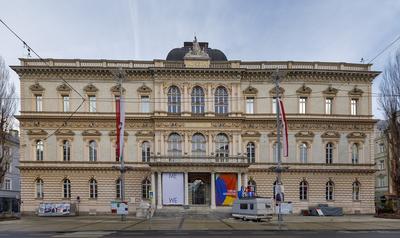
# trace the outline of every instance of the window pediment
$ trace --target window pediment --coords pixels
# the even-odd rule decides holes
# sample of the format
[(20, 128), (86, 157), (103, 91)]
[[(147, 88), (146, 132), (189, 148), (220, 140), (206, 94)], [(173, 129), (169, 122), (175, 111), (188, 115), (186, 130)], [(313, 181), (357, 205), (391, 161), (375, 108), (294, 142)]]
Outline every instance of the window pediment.
[(258, 88), (257, 90), (254, 86), (253, 88), (251, 85), (247, 87), (243, 92), (243, 94), (248, 95), (256, 95), (258, 92)]
[(336, 139), (340, 138), (340, 134), (338, 132), (334, 131), (326, 131), (328, 132), (324, 132), (321, 136), (321, 138), (328, 139), (332, 138)]
[(75, 134), (72, 130), (68, 129), (62, 129), (64, 130), (59, 130), (54, 134), (57, 136), (74, 136)]
[(63, 92), (68, 93), (72, 90), (71, 89), (66, 83), (64, 83), (62, 84), (58, 86), (57, 86), (56, 90), (60, 92)]
[[(276, 95), (276, 87), (274, 87), (268, 92), (274, 96)], [(279, 95), (283, 95), (285, 91), (285, 89), (281, 87), (279, 87)]]
[(27, 135), (33, 135), (40, 136), (44, 136), (48, 134), (45, 130), (41, 129), (34, 129), (32, 130), (28, 130)]
[(251, 138), (258, 138), (262, 135), (258, 132), (256, 131), (249, 131), (244, 133), (243, 132), (242, 137)]
[(145, 94), (150, 94), (152, 91), (152, 89), (146, 85), (144, 84), (138, 88), (137, 91), (138, 93)]
[[(110, 131), (108, 135), (111, 136), (116, 136), (117, 134), (118, 133), (114, 130), (112, 131)], [(124, 136), (129, 136), (129, 133), (124, 130)]]
[(327, 95), (331, 95), (334, 96), (338, 93), (338, 89), (334, 88), (330, 85), (327, 89), (323, 91), (323, 94)]
[(366, 138), (366, 134), (362, 132), (352, 132), (348, 134), (347, 137), (347, 138), (352, 139), (364, 139)]
[(359, 89), (356, 85), (352, 90), (348, 92), (348, 95), (351, 96), (362, 96), (363, 92), (364, 94), (363, 90)]
[(87, 85), (86, 85), (83, 90), (87, 93), (96, 93), (98, 90), (98, 88), (92, 84), (91, 83)]
[(81, 135), (84, 136), (101, 136), (101, 132), (100, 132), (96, 130), (87, 130), (83, 131)]
[(309, 86), (308, 88), (304, 83), (300, 88), (296, 90), (296, 93), (299, 94), (304, 94), (302, 95), (306, 94), (309, 95), (307, 94), (311, 94), (312, 90)]
[(36, 83), (32, 85), (29, 87), (32, 92), (37, 93), (43, 93), (41, 92), (45, 91), (44, 87), (42, 86), (37, 82)]
[(314, 133), (310, 131), (299, 131), (301, 132), (297, 132), (295, 135), (296, 138), (312, 138), (314, 137)]
[[(110, 91), (115, 94), (119, 95), (120, 94), (121, 86), (119, 85), (114, 85), (114, 86), (110, 88)], [(126, 90), (124, 90), (126, 89), (122, 87), (122, 91), (124, 94)]]

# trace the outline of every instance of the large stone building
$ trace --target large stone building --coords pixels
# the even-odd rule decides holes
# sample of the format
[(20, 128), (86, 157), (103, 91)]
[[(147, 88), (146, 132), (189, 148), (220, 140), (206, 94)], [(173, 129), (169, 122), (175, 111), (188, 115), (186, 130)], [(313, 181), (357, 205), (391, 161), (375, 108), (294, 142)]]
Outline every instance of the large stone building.
[[(276, 68), (287, 73), (280, 85), (279, 93), (285, 104), (289, 130), (289, 156), (282, 159), (285, 170), (282, 175), (286, 201), (293, 201), (295, 212), (320, 203), (343, 207), (346, 213), (374, 213), (374, 122), (372, 115), (371, 83), (379, 72), (372, 71), (370, 64), (357, 64), (324, 62), (262, 61), (253, 62), (227, 59), (222, 51), (210, 48), (207, 42), (184, 42), (184, 47), (171, 50), (165, 60), (139, 61), (117, 60), (47, 59), (21, 59), (21, 65), (11, 67), (20, 75), (21, 95), (21, 164), (23, 212), (34, 212), (40, 203), (62, 201), (74, 203), (80, 197), (80, 212), (105, 213), (110, 212), (110, 201), (120, 198), (119, 173), (115, 153), (115, 98), (120, 92), (113, 72), (120, 67), (127, 73), (122, 87), (126, 101), (126, 121), (124, 159), (130, 168), (126, 174), (126, 196), (131, 208), (143, 199), (150, 199), (158, 209), (170, 205), (204, 206), (212, 208), (230, 204), (238, 188), (247, 184), (255, 185), (258, 196), (273, 196), (276, 160), (276, 139), (275, 90), (272, 75)], [(86, 99), (80, 108), (82, 101), (80, 94)]]

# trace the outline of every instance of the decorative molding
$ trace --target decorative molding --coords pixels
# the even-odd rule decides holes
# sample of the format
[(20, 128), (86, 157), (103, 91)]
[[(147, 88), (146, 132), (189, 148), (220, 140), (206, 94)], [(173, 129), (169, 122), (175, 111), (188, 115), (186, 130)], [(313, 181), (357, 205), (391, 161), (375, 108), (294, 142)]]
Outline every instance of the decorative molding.
[(61, 129), (57, 131), (56, 131), (55, 135), (58, 136), (74, 136), (75, 134), (72, 130), (68, 129)]
[(348, 95), (351, 96), (362, 96), (363, 92), (364, 94), (363, 90), (362, 90), (358, 88), (357, 89), (357, 84), (352, 90), (348, 92)]
[(138, 88), (137, 91), (138, 93), (145, 94), (150, 94), (152, 91), (152, 89), (145, 84), (144, 84)]
[(296, 93), (299, 94), (303, 95), (307, 95), (311, 94), (312, 90), (309, 86), (308, 88), (304, 83), (300, 88), (296, 90)]
[(90, 83), (84, 87), (83, 90), (87, 93), (96, 93), (98, 90), (98, 88), (91, 83)]
[[(268, 92), (272, 95), (275, 96), (276, 94), (276, 87), (274, 87)], [(281, 87), (279, 87), (279, 95), (283, 95), (285, 91), (285, 89)]]
[(324, 132), (321, 136), (321, 138), (326, 138), (328, 139), (333, 138), (337, 139), (340, 138), (340, 133), (339, 133), (336, 131), (326, 131), (328, 132)]
[(245, 138), (258, 138), (262, 135), (257, 131), (248, 131), (246, 132), (241, 134), (242, 137)]
[(72, 89), (65, 83), (62, 84), (58, 86), (57, 86), (56, 90), (62, 93), (69, 93)]
[[(115, 130), (113, 130), (109, 132), (108, 135), (111, 136), (116, 136), (117, 134)], [(124, 130), (124, 136), (129, 136), (129, 133), (128, 132)]]
[(295, 135), (296, 138), (312, 138), (314, 137), (314, 133), (310, 131), (299, 131), (301, 132), (297, 132)]
[(366, 134), (362, 132), (352, 132), (348, 134), (347, 137), (347, 138), (352, 139), (364, 139), (366, 138)]
[(258, 89), (255, 88), (250, 85), (250, 86), (247, 87), (243, 92), (244, 95), (256, 95), (258, 93)]
[(139, 137), (154, 137), (155, 135), (155, 133), (150, 131), (140, 131), (134, 134), (136, 135), (134, 136)]
[[(121, 86), (117, 84), (117, 85), (112, 86), (110, 89), (110, 91), (114, 94), (119, 95), (120, 93)], [(122, 87), (122, 91), (124, 94), (126, 90), (124, 90), (126, 89)]]
[(42, 86), (37, 82), (36, 83), (32, 85), (29, 87), (32, 92), (37, 93), (41, 93), (46, 90), (45, 89), (43, 86)]
[(338, 93), (338, 89), (334, 88), (330, 85), (329, 86), (325, 91), (324, 89), (323, 94), (327, 95), (334, 96)]
[(99, 130), (95, 130), (91, 129), (93, 130), (85, 130), (80, 134), (83, 136), (100, 136), (102, 135), (101, 132), (97, 131)]
[(32, 129), (34, 130), (29, 130), (27, 131), (27, 135), (43, 136), (47, 135), (48, 134), (45, 130), (41, 129)]

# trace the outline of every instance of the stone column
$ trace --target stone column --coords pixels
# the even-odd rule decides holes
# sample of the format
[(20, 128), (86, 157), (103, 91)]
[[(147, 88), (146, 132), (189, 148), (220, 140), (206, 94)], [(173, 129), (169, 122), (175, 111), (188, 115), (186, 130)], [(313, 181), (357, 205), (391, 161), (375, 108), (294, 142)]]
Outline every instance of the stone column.
[(166, 155), (165, 150), (164, 134), (160, 132), (160, 140), (159, 144), (160, 142), (159, 148), (160, 146), (160, 154), (161, 156), (165, 156)]
[(242, 142), (243, 143), (241, 134), (239, 132), (238, 137), (238, 154), (239, 152), (242, 157), (243, 155), (243, 153), (242, 148), (243, 150), (243, 146)]
[(215, 187), (215, 172), (212, 172), (211, 175), (211, 209), (216, 209), (216, 204)]
[(208, 86), (207, 84), (207, 90), (206, 105), (207, 105), (206, 110), (206, 114), (209, 113), (210, 113), (214, 112), (213, 105), (214, 98), (213, 97), (212, 92), (212, 88), (210, 83)]
[(241, 176), (241, 172), (237, 172), (239, 173), (236, 175), (238, 175), (237, 179), (238, 183), (237, 181), (238, 191), (240, 190), (242, 185), (242, 181), (240, 180), (242, 180)]
[[(237, 110), (239, 113), (243, 113), (242, 108), (243, 103), (242, 98), (243, 98), (242, 95), (242, 90), (241, 92), (240, 84), (237, 84)], [(255, 107), (254, 108), (255, 110)]]
[(157, 193), (156, 192), (156, 188), (155, 183), (156, 183), (155, 179), (155, 175), (154, 171), (151, 175), (151, 191), (153, 192), (153, 196), (151, 200), (151, 203), (152, 207), (155, 207), (156, 203), (156, 194), (159, 194)]
[(231, 87), (231, 92), (230, 99), (232, 100), (228, 100), (229, 102), (229, 110), (230, 114), (232, 112), (236, 112), (235, 103), (236, 105), (235, 93), (236, 95), (236, 89), (234, 84), (232, 84)]
[(188, 189), (189, 191), (188, 184), (188, 172), (184, 172), (184, 205), (189, 205), (189, 201), (188, 196), (189, 196)]
[(162, 187), (161, 187), (162, 182), (161, 180), (162, 174), (163, 173), (159, 172), (157, 174), (158, 187), (157, 196), (157, 208), (160, 209), (162, 208)]
[(232, 154), (233, 156), (237, 156), (237, 145), (238, 147), (237, 142), (237, 136), (238, 135), (234, 134), (232, 136)]
[(212, 137), (211, 132), (208, 136), (208, 154), (206, 155), (211, 156), (211, 153), (213, 153), (212, 144)]
[(154, 92), (153, 105), (154, 108), (153, 109), (154, 111), (159, 112), (160, 110), (159, 101), (160, 101), (158, 97), (161, 96), (156, 93), (160, 91), (159, 88), (160, 87), (156, 82), (154, 85)]
[(188, 108), (189, 103), (188, 88), (186, 84), (184, 84), (183, 87), (183, 97), (181, 99), (182, 103), (183, 101), (182, 106), (183, 108), (182, 113), (189, 113), (189, 106)]
[(159, 141), (158, 141), (160, 137), (160, 133), (159, 132), (155, 132), (154, 145), (153, 144), (154, 150), (154, 156), (157, 156), (158, 154), (159, 151), (160, 153), (159, 146)]
[(188, 139), (188, 135), (189, 137), (188, 133), (185, 133), (184, 136), (184, 156), (187, 156), (189, 154), (188, 151), (188, 143), (189, 145)]
[(248, 184), (248, 177), (247, 173), (244, 173), (244, 178), (243, 179), (244, 181), (243, 182), (244, 184), (242, 185), (247, 186)]

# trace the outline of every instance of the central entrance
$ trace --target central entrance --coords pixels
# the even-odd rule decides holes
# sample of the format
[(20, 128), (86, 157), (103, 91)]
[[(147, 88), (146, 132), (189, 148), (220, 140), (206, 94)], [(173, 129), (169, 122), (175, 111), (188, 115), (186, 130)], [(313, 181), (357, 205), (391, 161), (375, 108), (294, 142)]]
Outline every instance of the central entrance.
[(211, 175), (208, 173), (188, 173), (188, 184), (189, 194), (188, 198), (190, 206), (191, 205), (206, 205), (206, 206), (210, 205), (211, 198), (210, 193), (211, 195)]

